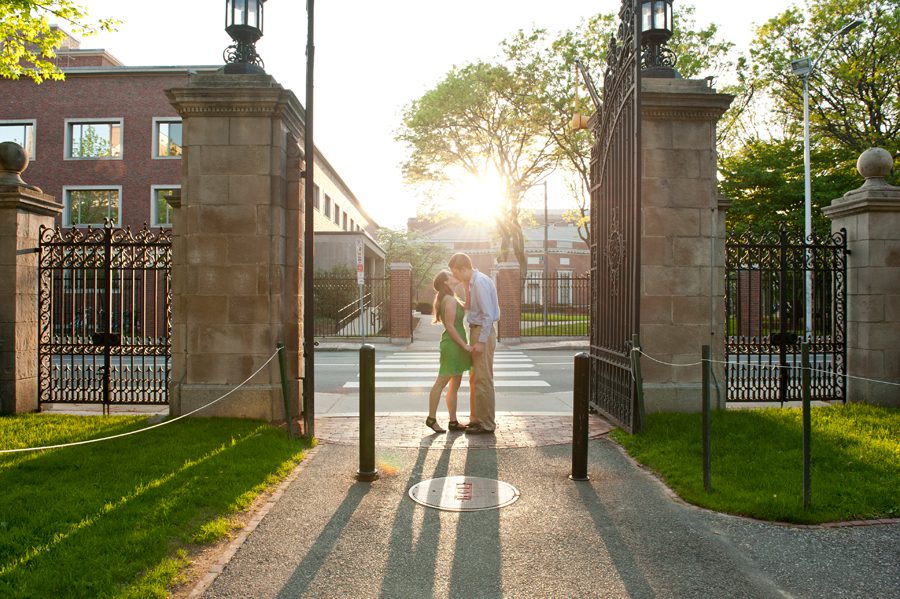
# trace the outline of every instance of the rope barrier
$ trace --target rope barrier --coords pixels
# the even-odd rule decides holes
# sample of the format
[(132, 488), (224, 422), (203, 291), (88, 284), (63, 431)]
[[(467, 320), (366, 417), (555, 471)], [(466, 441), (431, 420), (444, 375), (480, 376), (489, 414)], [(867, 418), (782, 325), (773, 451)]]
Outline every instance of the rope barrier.
[[(743, 364), (736, 362), (732, 362), (716, 360), (708, 360), (713, 364), (719, 364), (728, 366), (733, 365), (739, 365), (756, 368), (791, 369), (803, 370), (805, 369), (801, 364), (784, 365), (767, 363)], [(838, 375), (850, 379), (883, 384), (893, 386), (900, 386), (900, 383), (862, 377), (845, 374), (842, 374), (827, 370), (810, 367), (808, 371), (829, 375)], [(691, 367), (701, 365), (703, 361), (679, 364), (666, 362), (649, 355), (637, 348), (631, 351), (636, 351), (643, 356), (657, 363), (664, 365), (678, 367)]]
[(140, 429), (105, 437), (68, 443), (36, 447), (0, 450), (0, 454), (6, 454), (45, 450), (81, 445), (85, 445), (119, 438), (144, 432), (167, 425), (194, 414), (224, 399), (239, 389), (247, 383), (267, 366), (278, 354), (280, 350), (276, 350), (260, 367), (237, 386), (216, 399), (187, 413), (170, 420), (166, 421)]

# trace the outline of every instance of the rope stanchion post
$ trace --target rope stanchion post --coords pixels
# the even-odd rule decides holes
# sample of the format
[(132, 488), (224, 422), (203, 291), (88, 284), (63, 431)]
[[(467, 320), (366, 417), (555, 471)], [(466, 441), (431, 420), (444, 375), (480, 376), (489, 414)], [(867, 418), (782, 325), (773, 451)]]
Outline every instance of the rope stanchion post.
[(632, 370), (636, 388), (636, 420), (634, 430), (636, 434), (644, 433), (646, 422), (645, 405), (643, 389), (643, 384), (640, 360), (640, 355), (642, 354), (639, 334), (632, 334), (632, 350), (630, 354)]
[(572, 469), (569, 478), (574, 481), (588, 481), (587, 468), (589, 426), (589, 392), (590, 358), (586, 352), (579, 352), (574, 358), (573, 413)]
[(285, 349), (284, 344), (279, 342), (276, 346), (277, 351), (279, 355), (279, 364), (282, 390), (284, 405), (284, 410), (286, 425), (286, 429), (292, 438), (298, 438), (299, 434), (290, 409), (289, 388), (287, 379), (286, 368)]
[(810, 403), (811, 395), (811, 380), (809, 354), (809, 345), (807, 341), (802, 341), (801, 346), (802, 374), (802, 414), (803, 436), (803, 503), (804, 509), (809, 509), (811, 504), (811, 407)]
[(711, 369), (710, 358), (710, 345), (702, 345), (702, 425), (703, 447), (703, 478), (704, 488), (706, 492), (711, 492), (711, 406), (709, 384), (710, 386), (710, 373)]
[(360, 481), (369, 482), (379, 479), (379, 475), (375, 465), (375, 348), (370, 344), (364, 344), (360, 347), (359, 354), (360, 384), (359, 389), (359, 426), (360, 434), (359, 467), (356, 478)]

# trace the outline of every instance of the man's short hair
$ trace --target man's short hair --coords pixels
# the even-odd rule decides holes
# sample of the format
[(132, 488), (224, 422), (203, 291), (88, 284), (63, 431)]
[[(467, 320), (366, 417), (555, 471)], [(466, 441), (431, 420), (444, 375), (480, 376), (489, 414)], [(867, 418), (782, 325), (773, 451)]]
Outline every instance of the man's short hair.
[(463, 253), (455, 253), (450, 259), (448, 265), (451, 271), (457, 269), (465, 268), (472, 269), (473, 267), (471, 259), (467, 254)]

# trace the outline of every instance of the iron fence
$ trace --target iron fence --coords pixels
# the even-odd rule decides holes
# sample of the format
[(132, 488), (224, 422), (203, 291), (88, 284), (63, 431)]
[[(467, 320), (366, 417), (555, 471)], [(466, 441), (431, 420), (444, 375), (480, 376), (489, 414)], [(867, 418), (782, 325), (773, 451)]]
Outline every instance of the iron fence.
[(842, 230), (825, 239), (806, 240), (783, 231), (768, 235), (748, 235), (728, 240), (726, 245), (727, 381), (727, 400), (732, 401), (801, 401), (800, 341), (805, 339), (810, 348), (812, 398), (819, 400), (846, 400), (846, 347), (845, 338), (846, 306), (846, 232)]
[(168, 404), (171, 348), (171, 237), (167, 228), (153, 233), (146, 228), (137, 233), (107, 225), (102, 228), (73, 229), (64, 231), (42, 227), (39, 242), (38, 321), (39, 403), (103, 403), (105, 407), (111, 404)]
[(529, 275), (523, 280), (520, 332), (522, 337), (537, 336), (572, 336), (587, 337), (589, 333), (591, 288), (589, 276), (575, 276), (560, 273), (549, 277)]
[(384, 337), (390, 335), (390, 278), (365, 278), (361, 296), (357, 278), (317, 276), (314, 282), (314, 288), (316, 312), (315, 319), (315, 337)]

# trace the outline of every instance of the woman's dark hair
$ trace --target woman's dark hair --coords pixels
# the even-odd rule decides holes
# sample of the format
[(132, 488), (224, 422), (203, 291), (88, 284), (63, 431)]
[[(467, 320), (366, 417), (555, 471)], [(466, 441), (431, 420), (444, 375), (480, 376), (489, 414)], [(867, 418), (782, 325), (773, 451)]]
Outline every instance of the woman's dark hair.
[(433, 287), (436, 292), (433, 305), (433, 322), (436, 324), (442, 322), (441, 307), (444, 297), (455, 294), (449, 285), (448, 281), (451, 276), (450, 272), (446, 270), (441, 270), (435, 277), (433, 281)]

